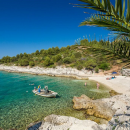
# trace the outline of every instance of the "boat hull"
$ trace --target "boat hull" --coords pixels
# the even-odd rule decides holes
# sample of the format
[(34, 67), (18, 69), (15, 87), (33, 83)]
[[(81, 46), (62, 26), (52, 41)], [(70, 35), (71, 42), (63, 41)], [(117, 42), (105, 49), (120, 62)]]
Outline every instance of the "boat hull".
[(36, 90), (31, 91), (37, 95), (45, 97), (47, 97), (51, 98), (52, 97), (56, 97), (57, 93), (53, 91), (49, 90), (51, 93), (49, 94), (50, 93), (46, 94), (41, 93), (43, 92), (39, 92)]

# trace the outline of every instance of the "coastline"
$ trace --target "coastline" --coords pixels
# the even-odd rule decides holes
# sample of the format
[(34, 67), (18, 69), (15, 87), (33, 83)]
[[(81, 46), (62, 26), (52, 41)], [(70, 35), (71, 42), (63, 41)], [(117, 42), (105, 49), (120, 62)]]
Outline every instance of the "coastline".
[(105, 85), (107, 87), (114, 90), (115, 91), (119, 93), (126, 94), (130, 94), (130, 77), (120, 76), (116, 76), (116, 79), (106, 80), (106, 78), (111, 76), (112, 75), (105, 76), (107, 75), (101, 74), (102, 75), (95, 73), (91, 73), (93, 72), (84, 69), (80, 70), (76, 70), (78, 69), (68, 67), (68, 68), (62, 66), (58, 66), (55, 68), (47, 68), (41, 67), (35, 66), (37, 67), (32, 67), (32, 68), (28, 66), (27, 67), (13, 66), (0, 65), (0, 70), (3, 71), (19, 73), (25, 73), (37, 75), (45, 75), (59, 77), (65, 77), (78, 79), (83, 80), (93, 80), (100, 83)]
[[(62, 77), (66, 77), (87, 80), (85, 79), (93, 80), (105, 85), (107, 87), (116, 91), (117, 92), (122, 94), (123, 95), (118, 95), (108, 98), (101, 99), (102, 101), (108, 105), (115, 111), (116, 111), (114, 115), (120, 115), (120, 119), (118, 120), (123, 120), (127, 120), (127, 114), (129, 114), (130, 112), (130, 110), (127, 109), (127, 106), (130, 106), (130, 77), (120, 76), (116, 76), (116, 79), (106, 80), (107, 77), (110, 77), (110, 75), (106, 76), (107, 75), (98, 75), (95, 73), (92, 74), (91, 72), (85, 70), (81, 70), (81, 71), (71, 68), (67, 68), (59, 66), (56, 68), (46, 68), (34, 67), (32, 68), (28, 67), (10, 66), (0, 65), (0, 71), (14, 72), (21, 73), (26, 73), (38, 75), (44, 75)], [(101, 127), (99, 129), (105, 130), (107, 127), (107, 125), (106, 124), (102, 124), (105, 126), (104, 127), (103, 129), (102, 125), (98, 125), (94, 122), (89, 120), (85, 120), (85, 121), (91, 123), (87, 126), (84, 126), (82, 120), (79, 120), (76, 122), (81, 122), (80, 128), (82, 127), (86, 128), (93, 125), (97, 127)], [(42, 121), (44, 122), (39, 126), (40, 130), (46, 129), (45, 127), (49, 125), (53, 126), (54, 125), (55, 127), (55, 124), (51, 123), (50, 124), (46, 121)], [(58, 119), (58, 117), (63, 118), (63, 125), (64, 123), (65, 118), (68, 122), (71, 117), (67, 117), (58, 115), (54, 118)], [(74, 127), (76, 124), (72, 122), (69, 123), (74, 125), (70, 126), (72, 125), (68, 126), (68, 123), (66, 124), (68, 128)], [(35, 126), (35, 124), (31, 124), (30, 128), (27, 129), (30, 130), (31, 127)], [(115, 116), (113, 116), (111, 120), (111, 121), (115, 120)], [(48, 116), (49, 119), (51, 122), (50, 117), (52, 115)], [(62, 125), (58, 126), (56, 127), (63, 127)], [(77, 120), (76, 118), (73, 118), (73, 120)], [(125, 115), (123, 114), (125, 111)], [(47, 117), (43, 119), (45, 120)], [(125, 119), (124, 118), (124, 116), (125, 116)], [(59, 122), (61, 121), (56, 121)], [(77, 130), (79, 129), (74, 129)], [(79, 125), (78, 123), (77, 125)], [(73, 128), (72, 130), (74, 130)], [(100, 87), (99, 88), (100, 90)], [(52, 119), (53, 121), (53, 118)]]

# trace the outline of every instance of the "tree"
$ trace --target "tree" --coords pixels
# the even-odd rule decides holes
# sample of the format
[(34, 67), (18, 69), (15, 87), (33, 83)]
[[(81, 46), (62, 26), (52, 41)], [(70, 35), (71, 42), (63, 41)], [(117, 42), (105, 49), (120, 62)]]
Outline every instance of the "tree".
[(30, 61), (29, 64), (31, 67), (35, 65), (34, 61)]
[(57, 62), (62, 59), (61, 55), (59, 53), (57, 56), (56, 54), (55, 61)]
[(41, 49), (40, 52), (41, 55), (42, 53), (44, 50), (45, 49)]
[(54, 50), (51, 48), (48, 49), (48, 54), (51, 55), (55, 54), (54, 53)]
[(22, 52), (21, 54), (20, 52), (19, 58), (22, 58), (23, 56)]
[(125, 0), (116, 0), (115, 4), (115, 8), (110, 2), (110, 0), (102, 0), (102, 2), (99, 1), (101, 0), (78, 0), (85, 3), (86, 4), (76, 4), (76, 7), (91, 9), (98, 11), (102, 12), (101, 13), (93, 14), (90, 18), (85, 20), (85, 21), (80, 24), (80, 26), (87, 25), (93, 26), (104, 27), (108, 30), (113, 31), (115, 31), (115, 34), (118, 34), (118, 37), (123, 36), (124, 36), (130, 40), (130, 0), (127, 0), (127, 12), (125, 15), (125, 9), (126, 11), (125, 4)]
[(20, 65), (23, 66), (28, 66), (29, 65), (29, 61), (27, 59), (24, 59), (20, 60)]
[(53, 64), (52, 60), (48, 57), (46, 57), (44, 63), (45, 66), (48, 66)]
[(71, 62), (71, 58), (69, 57), (65, 57), (67, 58), (64, 58), (63, 62), (67, 64), (70, 64)]
[(55, 54), (56, 54), (60, 51), (59, 47), (55, 47), (54, 52), (55, 50)]
[(39, 50), (36, 50), (35, 55), (39, 55), (40, 54)]

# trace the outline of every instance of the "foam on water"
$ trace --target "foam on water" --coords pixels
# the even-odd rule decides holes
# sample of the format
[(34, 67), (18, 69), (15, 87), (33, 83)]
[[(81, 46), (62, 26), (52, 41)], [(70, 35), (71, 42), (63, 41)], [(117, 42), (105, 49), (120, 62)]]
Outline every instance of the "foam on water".
[[(15, 128), (19, 130), (23, 130), (32, 122), (43, 120), (45, 116), (52, 114), (57, 114), (61, 115), (72, 116), (81, 119), (85, 119), (85, 118), (82, 112), (74, 110), (72, 106), (73, 106), (73, 104), (72, 100), (74, 96), (80, 96), (83, 94), (85, 94), (91, 98), (95, 98), (109, 97), (109, 93), (105, 92), (108, 89), (101, 85), (100, 86), (102, 93), (92, 91), (96, 89), (96, 82), (93, 82), (88, 80), (87, 82), (87, 86), (84, 86), (85, 81), (79, 80), (74, 80), (70, 78), (56, 77), (42, 76), (26, 74), (13, 73), (9, 73), (1, 71), (0, 72), (0, 128), (7, 129), (11, 128)], [(32, 92), (33, 89), (39, 85), (41, 85), (42, 89), (46, 84), (49, 88), (49, 89), (54, 91), (58, 93), (60, 95), (56, 98), (47, 98), (36, 95)], [(34, 82), (34, 85), (30, 85), (28, 84), (33, 84)]]

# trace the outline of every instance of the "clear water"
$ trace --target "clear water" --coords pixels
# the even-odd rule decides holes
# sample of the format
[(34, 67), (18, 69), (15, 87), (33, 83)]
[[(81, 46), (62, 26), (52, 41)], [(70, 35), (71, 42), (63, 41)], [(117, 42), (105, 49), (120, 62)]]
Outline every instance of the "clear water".
[[(43, 120), (44, 117), (51, 114), (57, 114), (61, 115), (72, 116), (81, 119), (85, 119), (83, 112), (77, 111), (73, 109), (73, 104), (72, 100), (74, 96), (80, 96), (83, 94), (85, 94), (91, 98), (96, 98), (94, 99), (105, 97), (109, 97), (109, 93), (107, 92), (110, 90), (102, 85), (100, 86), (100, 90), (96, 90), (96, 82), (94, 82), (87, 80), (75, 80), (70, 78), (56, 77), (42, 76), (26, 74), (13, 73), (3, 72), (5, 71), (0, 71), (0, 128), (2, 128), (5, 130), (11, 128), (15, 128), (19, 130), (23, 130), (32, 122)], [(32, 93), (33, 88), (39, 86), (37, 85), (41, 85), (42, 89), (45, 85), (48, 85), (49, 89), (58, 92), (59, 96), (56, 98), (47, 98), (36, 95)], [(83, 86), (85, 82), (87, 82), (87, 86)], [(33, 84), (34, 82), (34, 85), (30, 85), (28, 84)]]

